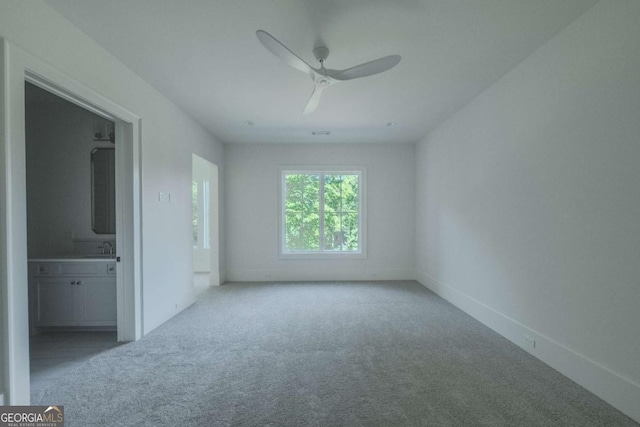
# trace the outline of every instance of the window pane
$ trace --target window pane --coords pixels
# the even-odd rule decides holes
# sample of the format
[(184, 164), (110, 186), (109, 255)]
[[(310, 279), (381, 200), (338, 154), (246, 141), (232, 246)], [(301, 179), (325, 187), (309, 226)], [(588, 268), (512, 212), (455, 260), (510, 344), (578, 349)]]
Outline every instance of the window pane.
[(203, 181), (202, 184), (202, 210), (201, 208), (203, 221), (202, 232), (203, 249), (210, 249), (210, 234), (209, 230), (210, 222), (210, 212), (209, 181)]
[(359, 205), (358, 195), (359, 191), (358, 175), (325, 175), (324, 183), (325, 205), (325, 210), (332, 212), (352, 211), (357, 212)]
[(302, 214), (289, 212), (286, 216), (285, 221), (285, 230), (286, 228), (285, 236), (286, 242), (285, 242), (287, 250), (299, 250), (303, 249), (302, 238)]
[(295, 251), (317, 251), (319, 247), (319, 204), (320, 176), (316, 174), (286, 174), (285, 179), (285, 244), (286, 250)]
[(330, 251), (356, 251), (359, 249), (358, 228), (358, 214), (353, 212), (347, 212), (345, 213), (325, 213), (324, 231), (325, 233), (325, 250)]
[(342, 217), (342, 222), (344, 237), (344, 243), (343, 250), (352, 251), (357, 251), (359, 248), (358, 222), (359, 220), (357, 212), (345, 212)]
[(335, 213), (329, 213), (325, 211), (324, 232), (325, 240), (324, 238), (325, 246), (325, 250), (333, 251), (336, 250), (341, 250), (344, 241), (344, 237), (341, 231), (341, 222), (340, 215)]
[(196, 181), (192, 181), (192, 232), (193, 246), (195, 249), (198, 245), (198, 184)]
[(315, 251), (319, 250), (319, 215), (315, 213), (304, 215), (303, 222), (303, 232), (304, 250), (311, 250)]
[(342, 199), (342, 176), (338, 175), (325, 175), (324, 180), (324, 194), (325, 212), (337, 212), (341, 211)]
[(346, 211), (357, 212), (359, 208), (359, 184), (357, 175), (345, 175), (342, 186), (342, 194), (343, 210)]
[(358, 237), (358, 211), (359, 207), (358, 196), (359, 188), (358, 175), (350, 174), (331, 175), (327, 174), (324, 178), (324, 242), (326, 251), (355, 251), (359, 250)]

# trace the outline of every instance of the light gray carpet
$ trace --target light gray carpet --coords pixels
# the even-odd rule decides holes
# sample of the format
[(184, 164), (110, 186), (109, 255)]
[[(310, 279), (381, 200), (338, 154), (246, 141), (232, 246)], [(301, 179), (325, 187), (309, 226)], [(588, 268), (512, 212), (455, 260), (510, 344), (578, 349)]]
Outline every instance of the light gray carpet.
[(439, 426), (638, 426), (632, 420), (421, 286), (415, 282), (369, 282), (357, 283), (228, 284), (205, 292), (197, 303), (139, 341), (110, 350), (73, 369), (61, 383), (37, 393), (32, 404), (64, 404), (68, 426), (336, 426), (418, 425)]

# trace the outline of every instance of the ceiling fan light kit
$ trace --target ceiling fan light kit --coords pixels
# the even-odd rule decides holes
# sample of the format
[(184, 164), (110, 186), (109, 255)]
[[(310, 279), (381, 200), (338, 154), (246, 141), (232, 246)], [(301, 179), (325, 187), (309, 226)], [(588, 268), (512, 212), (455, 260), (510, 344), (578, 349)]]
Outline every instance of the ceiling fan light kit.
[(303, 110), (303, 114), (309, 114), (317, 109), (322, 91), (328, 86), (337, 84), (345, 81), (381, 73), (390, 69), (397, 65), (402, 58), (398, 55), (392, 55), (381, 58), (343, 70), (325, 69), (324, 64), (330, 53), (328, 47), (318, 47), (313, 50), (314, 57), (320, 64), (319, 68), (312, 67), (304, 61), (274, 37), (265, 31), (257, 30), (256, 35), (265, 48), (281, 59), (290, 66), (308, 74), (314, 82), (314, 88), (312, 93)]

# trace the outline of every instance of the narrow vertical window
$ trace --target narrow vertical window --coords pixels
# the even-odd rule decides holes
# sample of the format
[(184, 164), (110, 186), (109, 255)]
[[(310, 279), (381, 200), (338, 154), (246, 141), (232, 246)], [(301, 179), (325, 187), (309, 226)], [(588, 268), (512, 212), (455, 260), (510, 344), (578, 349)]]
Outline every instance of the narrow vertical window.
[(198, 247), (198, 181), (192, 181), (192, 231), (193, 247), (196, 248)]
[(202, 213), (203, 222), (202, 227), (202, 246), (205, 250), (210, 248), (210, 233), (209, 229), (210, 225), (210, 200), (209, 181), (202, 181), (202, 205), (200, 210)]
[(209, 182), (205, 180), (201, 181), (194, 180), (192, 183), (192, 236), (194, 248), (206, 249), (210, 249), (210, 234), (209, 230), (210, 218), (210, 199)]

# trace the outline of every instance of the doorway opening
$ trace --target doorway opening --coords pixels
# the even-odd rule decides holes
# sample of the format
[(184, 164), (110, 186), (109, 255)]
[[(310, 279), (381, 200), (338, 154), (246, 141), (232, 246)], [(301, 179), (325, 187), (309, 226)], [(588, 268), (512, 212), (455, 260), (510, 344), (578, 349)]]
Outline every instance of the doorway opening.
[(193, 267), (194, 274), (193, 279), (195, 293), (199, 293), (205, 290), (210, 286), (216, 286), (220, 284), (219, 264), (219, 234), (218, 169), (216, 165), (193, 153), (192, 158), (192, 213)]
[(117, 345), (117, 252), (115, 166), (115, 153), (118, 142), (115, 138), (115, 123), (66, 100), (31, 83), (25, 82), (25, 118), (27, 233), (31, 395), (61, 379), (70, 368), (96, 354)]

